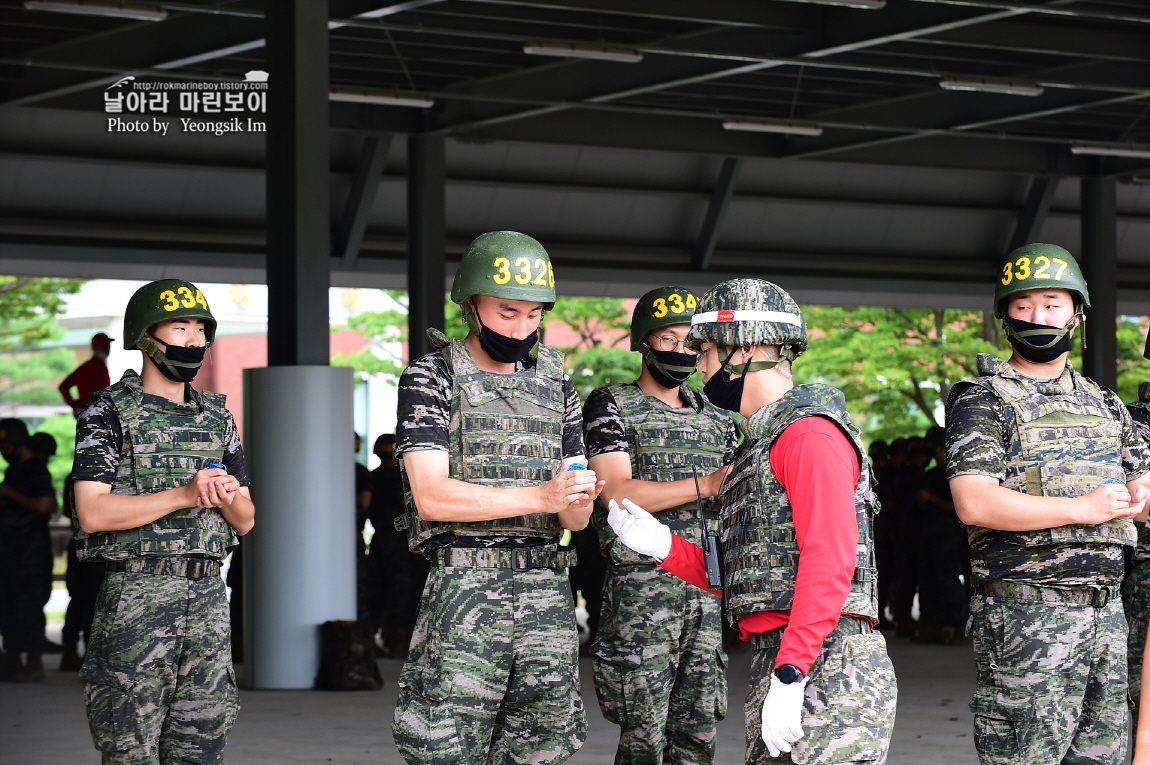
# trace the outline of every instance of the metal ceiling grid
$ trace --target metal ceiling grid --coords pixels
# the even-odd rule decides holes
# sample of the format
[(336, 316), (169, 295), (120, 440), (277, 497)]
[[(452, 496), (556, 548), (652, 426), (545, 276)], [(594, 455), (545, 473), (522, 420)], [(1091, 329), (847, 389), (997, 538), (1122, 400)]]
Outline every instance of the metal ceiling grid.
[[(365, 135), (438, 131), (448, 134), (448, 228), (452, 251), (474, 229), (516, 223), (554, 244), (558, 256), (617, 270), (624, 283), (642, 268), (661, 268), (650, 277), (702, 269), (851, 279), (866, 273), (904, 280), (904, 291), (921, 290), (921, 281), (984, 279), (1021, 224), (1038, 186), (1049, 186), (1037, 231), (1076, 246), (1077, 184), (1057, 180), (1102, 172), (1126, 181), (1150, 175), (1150, 159), (1077, 156), (1069, 148), (1077, 142), (1150, 143), (1150, 6), (1131, 0), (889, 0), (883, 10), (869, 11), (791, 0), (329, 0), (331, 85), (434, 98), (429, 110), (374, 104), (332, 102), (333, 219), (338, 219)], [(0, 0), (0, 166), (23, 175), (0, 185), (5, 214), (0, 243), (143, 243), (175, 252), (194, 246), (240, 255), (258, 253), (262, 141), (188, 137), (161, 141), (82, 135), (101, 110), (100, 91), (123, 75), (234, 80), (263, 65), (263, 3), (255, 0), (154, 2), (169, 13), (161, 23), (28, 11), (19, 0)], [(402, 143), (394, 143), (371, 217), (362, 259), (364, 269), (399, 269), (403, 239)], [(1120, 186), (1120, 258), (1125, 286), (1150, 298), (1150, 257), (1145, 248), (1150, 201), (1142, 185)], [(637, 63), (528, 55), (526, 43), (595, 46), (642, 54)], [(943, 90), (941, 79), (1000, 78), (1042, 90), (1031, 96)], [(819, 136), (725, 130), (723, 120), (787, 120), (822, 128)], [(50, 112), (70, 116), (39, 132), (14, 112), (44, 125)], [(116, 171), (99, 163), (140, 162)]]

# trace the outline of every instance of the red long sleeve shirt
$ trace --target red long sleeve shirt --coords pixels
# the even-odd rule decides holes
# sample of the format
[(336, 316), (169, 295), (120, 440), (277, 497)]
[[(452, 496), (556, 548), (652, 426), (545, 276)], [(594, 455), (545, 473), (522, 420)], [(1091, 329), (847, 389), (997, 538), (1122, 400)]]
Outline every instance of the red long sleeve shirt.
[[(788, 626), (782, 640), (775, 667), (790, 663), (807, 675), (825, 640), (838, 621), (855, 573), (858, 533), (854, 499), (861, 470), (856, 453), (847, 436), (832, 421), (818, 416), (804, 418), (785, 429), (770, 450), (770, 466), (790, 499), (800, 555), (792, 609), (754, 613), (739, 620), (740, 635), (745, 641), (750, 635)], [(683, 538), (673, 535), (671, 552), (660, 566), (689, 583), (720, 595), (708, 589), (701, 548)]]

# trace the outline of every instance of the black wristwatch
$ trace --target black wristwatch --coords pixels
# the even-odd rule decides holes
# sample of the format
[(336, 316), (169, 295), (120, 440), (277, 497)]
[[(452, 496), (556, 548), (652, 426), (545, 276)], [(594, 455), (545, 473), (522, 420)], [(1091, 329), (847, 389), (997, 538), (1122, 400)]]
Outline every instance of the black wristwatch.
[(803, 679), (804, 675), (798, 668), (790, 664), (786, 664), (780, 666), (775, 669), (774, 674), (777, 679), (784, 684), (792, 684)]

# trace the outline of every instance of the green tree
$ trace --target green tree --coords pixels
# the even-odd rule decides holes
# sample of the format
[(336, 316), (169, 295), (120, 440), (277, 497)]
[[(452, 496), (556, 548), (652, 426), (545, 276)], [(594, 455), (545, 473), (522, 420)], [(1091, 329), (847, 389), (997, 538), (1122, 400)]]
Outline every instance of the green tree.
[[(566, 354), (565, 366), (575, 385), (580, 397), (584, 399), (595, 388), (614, 383), (629, 382), (637, 378), (641, 368), (639, 355), (629, 351), (630, 317), (621, 299), (564, 297), (557, 300), (553, 311), (548, 313), (547, 321), (559, 321), (570, 327), (579, 337), (578, 345), (558, 348)], [(546, 327), (543, 335), (546, 342)]]
[(77, 293), (86, 280), (5, 276), (0, 276), (0, 349), (31, 346), (58, 336), (60, 330), (55, 318), (63, 311), (66, 295)]
[(1150, 382), (1150, 362), (1143, 357), (1147, 331), (1150, 324), (1146, 317), (1134, 317), (1124, 316), (1119, 318), (1116, 329), (1118, 352), (1118, 393), (1122, 400), (1129, 403), (1137, 400), (1139, 385), (1143, 382)]
[(812, 341), (807, 352), (795, 366), (796, 382), (824, 381), (842, 389), (851, 408), (869, 438), (887, 438), (921, 432), (931, 425), (942, 424), (939, 410), (955, 381), (977, 374), (976, 354), (999, 350), (987, 338), (990, 321), (985, 321), (982, 312), (875, 308), (848, 308), (812, 306), (803, 308)]
[[(383, 311), (365, 311), (350, 317), (346, 325), (340, 328), (358, 332), (368, 340), (369, 347), (349, 354), (337, 353), (330, 359), (333, 366), (351, 366), (360, 381), (375, 375), (382, 375), (393, 384), (397, 382), (405, 366), (403, 359), (388, 348), (389, 344), (408, 342), (409, 336), (407, 316), (408, 292), (400, 290), (386, 290), (387, 294), (402, 307)], [(445, 333), (450, 339), (461, 339), (466, 337), (467, 329), (458, 306), (450, 302), (449, 294), (444, 293)]]
[(8, 352), (0, 353), (0, 401), (7, 403), (16, 403), (36, 405), (49, 405), (63, 403), (57, 387), (59, 380), (75, 368), (76, 358), (72, 351), (65, 348), (50, 348), (45, 350)]

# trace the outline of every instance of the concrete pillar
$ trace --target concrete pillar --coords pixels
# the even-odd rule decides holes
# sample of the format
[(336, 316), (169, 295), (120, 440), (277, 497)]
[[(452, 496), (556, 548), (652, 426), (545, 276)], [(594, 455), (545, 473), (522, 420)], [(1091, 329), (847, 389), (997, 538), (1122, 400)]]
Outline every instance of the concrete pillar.
[(353, 374), (351, 368), (324, 366), (280, 366), (244, 370), (245, 442), (257, 512), (255, 527), (244, 539), (245, 676), (249, 688), (311, 689), (319, 667), (319, 625), (328, 620), (356, 619), (356, 573), (353, 416)]
[(255, 527), (244, 539), (244, 613), (246, 685), (256, 688), (311, 688), (319, 663), (319, 624), (327, 620), (356, 618), (354, 473), (351, 369), (329, 367), (330, 216), (328, 126), (328, 5), (326, 0), (279, 0), (266, 6), (268, 75), (267, 190), (268, 367), (245, 370), (245, 442), (257, 512)]
[(328, 113), (328, 4), (326, 0), (279, 0), (266, 6), (267, 58), (269, 73), (266, 189), (267, 209), (268, 358), (268, 365), (329, 364), (328, 289), (330, 285), (330, 217)]
[(1116, 178), (1101, 176), (1088, 176), (1081, 179), (1081, 254), (1083, 271), (1091, 298), (1091, 308), (1086, 311), (1085, 347), (1083, 351), (1083, 373), (1100, 384), (1112, 389), (1117, 388), (1117, 354), (1116, 331), (1117, 309), (1117, 237)]
[(408, 232), (409, 358), (413, 360), (431, 351), (426, 335), (426, 328), (444, 329), (445, 250), (445, 141), (441, 132), (408, 135), (407, 188)]

